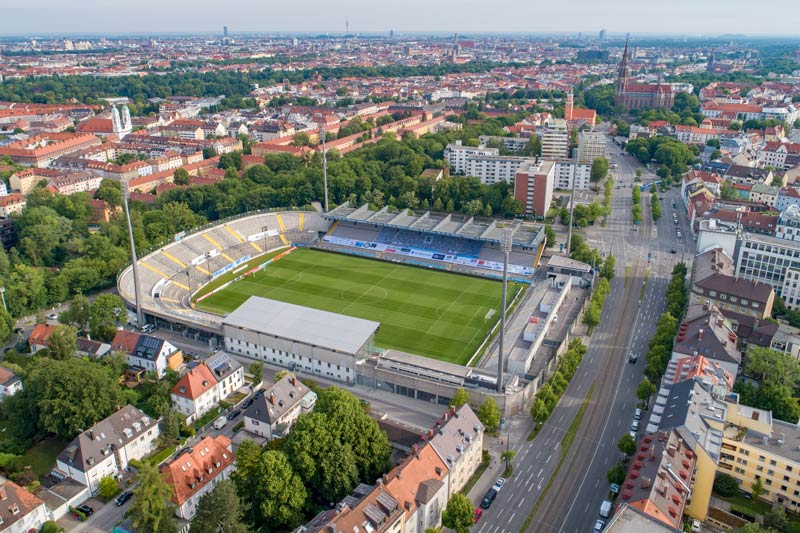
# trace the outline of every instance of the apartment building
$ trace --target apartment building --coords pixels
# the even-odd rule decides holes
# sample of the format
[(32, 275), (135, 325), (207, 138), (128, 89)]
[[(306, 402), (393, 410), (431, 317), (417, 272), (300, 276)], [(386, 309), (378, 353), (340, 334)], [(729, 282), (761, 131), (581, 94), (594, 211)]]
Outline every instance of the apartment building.
[(176, 505), (176, 516), (185, 520), (191, 520), (196, 514), (198, 504), (202, 496), (213, 490), (220, 481), (228, 479), (235, 468), (234, 464), (235, 460), (230, 439), (222, 434), (217, 436), (207, 436), (191, 447), (184, 450), (173, 460), (162, 466), (161, 471), (166, 483), (173, 488), (172, 502)]
[(542, 161), (536, 162), (532, 160), (523, 164), (516, 172), (514, 183), (514, 197), (521, 202), (524, 207), (524, 213), (536, 216), (545, 216), (552, 202), (555, 179), (555, 163), (551, 161)]
[(541, 157), (548, 160), (564, 159), (569, 157), (569, 132), (566, 121), (562, 119), (551, 118), (546, 122), (542, 131), (542, 148)]
[(684, 319), (679, 326), (673, 347), (671, 360), (681, 359), (688, 356), (701, 355), (731, 373), (734, 377), (738, 375), (738, 371), (742, 356), (737, 346), (738, 337), (717, 307), (705, 304), (689, 306)]
[(255, 435), (269, 439), (278, 438), (288, 435), (291, 428), (299, 416), (312, 411), (316, 402), (317, 395), (306, 386), (294, 374), (288, 374), (265, 390), (262, 395), (254, 399), (253, 403), (245, 412), (243, 416), (245, 430)]
[(28, 533), (32, 531), (39, 531), (46, 521), (54, 519), (45, 501), (25, 488), (0, 475), (0, 532), (7, 533)]
[(599, 132), (584, 131), (579, 133), (578, 138), (578, 146), (576, 162), (580, 164), (590, 164), (596, 159), (601, 158), (605, 158), (606, 154), (606, 139), (605, 135)]
[(587, 190), (591, 182), (591, 162), (587, 163), (580, 163), (570, 160), (554, 161), (554, 189), (572, 190), (574, 180), (574, 186), (575, 190)]
[(458, 140), (454, 143), (448, 144), (444, 151), (444, 156), (451, 168), (451, 171), (456, 174), (465, 174), (467, 158), (479, 156), (499, 156), (499, 149), (495, 148), (487, 148), (484, 146), (474, 147), (463, 145), (461, 140)]
[(443, 417), (443, 423), (429, 430), (428, 440), (449, 471), (448, 481), (449, 487), (447, 492), (451, 495), (461, 490), (480, 464), (482, 457), (484, 427), (468, 404), (456, 408), (451, 408)]
[(56, 159), (64, 155), (73, 153), (103, 143), (100, 139), (94, 135), (87, 133), (53, 133), (36, 135), (24, 140), (14, 142), (0, 147), (0, 156), (8, 156), (16, 163), (23, 165), (39, 167), (46, 167)]
[(502, 145), (507, 150), (513, 152), (518, 152), (524, 149), (530, 141), (528, 138), (516, 137), (490, 136), (488, 135), (483, 135), (479, 137), (480, 142), (485, 146), (496, 143)]
[(453, 144), (449, 144), (445, 150), (445, 157), (450, 165), (453, 173), (462, 175), (478, 177), (482, 183), (489, 185), (500, 182), (512, 183), (516, 172), (529, 158), (513, 156), (500, 156), (498, 148), (487, 148), (483, 145), (477, 148), (462, 145), (460, 140)]
[(56, 467), (50, 474), (59, 479), (70, 478), (88, 487), (93, 494), (97, 493), (99, 483), (102, 478), (108, 476), (115, 477), (128, 467), (130, 460), (134, 459), (141, 460), (155, 450), (160, 432), (157, 419), (152, 419), (140, 410), (131, 405), (127, 405), (80, 434), (57, 456)]

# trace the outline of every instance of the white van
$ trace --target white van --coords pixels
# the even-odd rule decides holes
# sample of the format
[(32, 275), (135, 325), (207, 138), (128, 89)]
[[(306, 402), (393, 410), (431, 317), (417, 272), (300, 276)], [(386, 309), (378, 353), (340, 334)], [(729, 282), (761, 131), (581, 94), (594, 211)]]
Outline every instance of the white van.
[(227, 423), (227, 420), (225, 416), (222, 416), (215, 420), (215, 421), (213, 425), (214, 429), (219, 430), (223, 428)]
[(612, 508), (612, 502), (606, 500), (602, 502), (599, 514), (600, 514), (601, 517), (605, 518), (609, 518), (611, 514)]

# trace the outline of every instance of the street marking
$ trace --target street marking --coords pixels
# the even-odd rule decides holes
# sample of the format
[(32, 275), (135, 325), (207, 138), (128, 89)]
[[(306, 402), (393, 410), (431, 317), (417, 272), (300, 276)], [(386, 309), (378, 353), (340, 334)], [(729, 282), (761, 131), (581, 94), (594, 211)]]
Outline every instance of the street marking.
[(526, 482), (526, 486), (531, 484), (533, 477), (534, 477), (532, 473), (528, 478)]
[(549, 455), (545, 462), (546, 464), (549, 463), (550, 459), (552, 458), (552, 454), (550, 455)]
[(511, 515), (509, 518), (508, 522), (511, 523), (513, 520), (515, 516), (515, 514), (513, 511)]
[(543, 468), (542, 467), (536, 477), (541, 477), (541, 476), (543, 472)]

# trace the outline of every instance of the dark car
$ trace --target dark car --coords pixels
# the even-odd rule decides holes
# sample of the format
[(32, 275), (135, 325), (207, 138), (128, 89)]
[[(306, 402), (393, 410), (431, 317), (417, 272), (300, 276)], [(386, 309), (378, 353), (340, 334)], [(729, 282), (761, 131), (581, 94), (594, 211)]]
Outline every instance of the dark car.
[(134, 494), (130, 491), (125, 491), (116, 498), (115, 501), (116, 506), (121, 506), (125, 504), (133, 495)]
[(75, 508), (81, 512), (87, 517), (91, 516), (94, 512), (93, 508), (86, 504), (83, 504)]
[(232, 412), (227, 416), (227, 420), (231, 421), (232, 420), (239, 416), (241, 414), (241, 410), (238, 409)]
[(254, 394), (254, 398), (260, 398), (264, 393), (264, 389), (260, 389)]
[(488, 509), (492, 504), (496, 497), (498, 493), (493, 487), (485, 495), (481, 502), (480, 507), (483, 509)]
[(254, 403), (255, 399), (256, 398), (249, 398), (248, 400), (244, 402), (243, 407), (245, 409), (246, 409), (252, 405)]

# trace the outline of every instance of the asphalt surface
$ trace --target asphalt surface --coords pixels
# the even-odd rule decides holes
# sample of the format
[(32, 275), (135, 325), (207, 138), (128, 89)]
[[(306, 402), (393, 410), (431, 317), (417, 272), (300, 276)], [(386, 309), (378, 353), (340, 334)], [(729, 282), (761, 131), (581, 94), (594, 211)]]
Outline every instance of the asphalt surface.
[[(535, 439), (529, 443), (523, 434), (511, 439), (511, 447), (518, 452), (514, 462), (514, 474), (474, 530), (478, 533), (503, 533), (522, 530), (524, 522), (552, 476), (552, 482), (527, 530), (537, 532), (569, 532), (590, 531), (598, 515), (599, 508), (609, 489), (606, 473), (620, 457), (616, 444), (619, 438), (630, 430), (634, 410), (637, 405), (636, 391), (645, 365), (644, 355), (658, 319), (665, 307), (665, 294), (672, 266), (682, 258), (690, 259), (695, 244), (687, 238), (684, 219), (677, 208), (684, 238), (677, 239), (672, 213), (672, 200), (678, 201), (678, 189), (664, 194), (661, 220), (652, 224), (649, 205), (650, 193), (642, 194), (643, 219), (640, 227), (634, 227), (631, 214), (631, 192), (635, 170), (639, 165), (628, 156), (617, 155), (618, 169), (612, 204), (612, 212), (605, 227), (596, 226), (583, 230), (587, 241), (605, 254), (612, 253), (616, 258), (617, 271), (598, 326), (589, 341), (587, 354), (558, 405)], [(574, 441), (555, 477), (553, 475), (562, 457), (561, 440), (593, 384), (592, 395)], [(629, 364), (629, 353), (639, 354), (638, 364)], [(644, 183), (654, 178), (645, 171)], [(618, 149), (610, 148), (612, 154), (618, 153)]]

